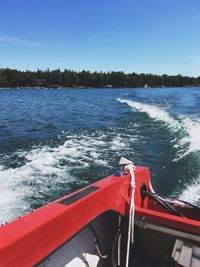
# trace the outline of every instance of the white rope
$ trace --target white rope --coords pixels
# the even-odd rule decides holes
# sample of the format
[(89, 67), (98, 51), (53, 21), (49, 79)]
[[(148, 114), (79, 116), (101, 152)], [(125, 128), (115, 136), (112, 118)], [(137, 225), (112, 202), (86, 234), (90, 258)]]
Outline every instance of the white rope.
[(135, 186), (135, 173), (134, 175), (135, 166), (132, 164), (125, 166), (125, 171), (129, 172), (131, 176), (131, 189), (132, 189), (130, 205), (129, 216), (128, 234), (127, 243), (126, 260), (126, 267), (128, 267), (129, 263), (130, 247), (130, 245), (134, 243), (134, 224), (135, 206), (134, 200)]

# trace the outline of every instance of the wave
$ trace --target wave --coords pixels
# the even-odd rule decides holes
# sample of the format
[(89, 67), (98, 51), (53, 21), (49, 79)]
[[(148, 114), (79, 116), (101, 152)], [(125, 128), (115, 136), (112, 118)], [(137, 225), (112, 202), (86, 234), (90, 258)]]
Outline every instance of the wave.
[[(173, 161), (178, 161), (190, 154), (200, 151), (200, 141), (199, 137), (200, 133), (200, 119), (193, 116), (186, 116), (180, 115), (176, 120), (165, 110), (159, 107), (129, 100), (116, 99), (121, 103), (125, 103), (130, 107), (139, 111), (144, 112), (151, 118), (157, 121), (160, 121), (166, 124), (175, 134), (174, 138), (171, 142), (173, 146), (176, 150)], [(188, 201), (195, 204), (200, 205), (200, 177), (190, 183), (186, 183), (183, 190), (178, 192), (178, 191), (173, 193), (174, 196), (186, 201)], [(195, 157), (199, 157), (198, 153)]]
[(179, 130), (181, 127), (178, 121), (177, 121), (165, 110), (157, 106), (146, 104), (130, 100), (125, 100), (118, 98), (117, 101), (121, 102), (119, 103), (124, 103), (128, 105), (130, 107), (139, 111), (144, 112), (149, 115), (149, 117), (158, 121), (161, 121), (165, 123), (173, 129)]
[[(200, 130), (200, 119), (193, 117), (179, 116), (176, 120), (164, 109), (157, 106), (153, 105), (146, 104), (130, 100), (123, 100), (119, 98), (117, 100), (118, 102), (127, 104), (130, 107), (139, 111), (144, 112), (151, 118), (157, 121), (164, 122), (175, 134), (174, 139), (170, 141), (173, 145), (173, 147), (177, 149), (176, 155), (175, 156), (174, 161), (178, 161), (190, 153), (200, 151), (200, 144), (199, 140)], [(177, 134), (180, 132), (181, 130), (181, 134)]]
[(187, 133), (187, 135), (180, 140), (180, 144), (184, 145), (187, 144), (188, 144), (188, 146), (187, 151), (183, 154), (180, 156), (183, 157), (193, 152), (195, 152), (200, 151), (200, 138), (199, 140), (200, 132), (200, 119), (185, 117), (182, 121), (182, 126), (185, 130)]
[(197, 205), (200, 205), (200, 177), (191, 184), (187, 184), (185, 185), (185, 189), (180, 193), (179, 194), (179, 199), (184, 200)]
[[(40, 199), (43, 204), (45, 204), (45, 196), (48, 196), (54, 190), (55, 192), (68, 186), (69, 183), (74, 182), (77, 184), (84, 184), (88, 182), (77, 178), (78, 177), (77, 173), (93, 166), (105, 169), (105, 167), (111, 169), (109, 152), (118, 155), (121, 153), (121, 149), (126, 146), (125, 141), (121, 138), (119, 134), (113, 133), (111, 129), (107, 134), (100, 132), (89, 134), (87, 133), (70, 135), (63, 132), (59, 140), (59, 144), (51, 146), (44, 146), (40, 145), (32, 147), (29, 151), (23, 150), (18, 151), (11, 155), (6, 155), (1, 158), (0, 169), (0, 185), (1, 189), (0, 200), (0, 204), (1, 216), (0, 223), (11, 220), (31, 210), (31, 201), (26, 199), (34, 198)], [(10, 167), (9, 164), (14, 156), (18, 162), (23, 162), (14, 167)]]
[[(138, 137), (139, 133), (133, 132), (131, 127), (131, 132), (122, 130), (109, 128), (103, 131), (98, 130), (94, 132), (85, 131), (79, 134), (71, 134), (62, 132), (57, 141), (48, 145), (39, 144), (30, 148), (25, 150), (19, 150), (12, 154), (2, 155), (0, 162), (0, 185), (1, 189), (0, 200), (1, 217), (0, 222), (7, 220), (9, 221), (21, 215), (30, 211), (32, 207), (30, 198), (35, 198), (40, 199), (42, 204), (45, 204), (46, 198), (49, 194), (55, 195), (56, 192), (64, 188), (68, 188), (69, 183), (84, 184), (88, 182), (80, 178), (82, 171), (85, 172), (91, 168), (91, 170), (103, 169), (105, 173), (112, 169), (112, 161), (123, 155), (133, 155), (133, 144)], [(178, 146), (176, 158), (179, 158), (189, 153), (200, 149), (197, 132), (200, 130), (200, 121), (193, 118), (180, 117), (177, 120), (172, 117), (168, 111), (160, 107), (128, 100), (117, 99), (119, 102), (126, 104), (130, 107), (139, 111), (144, 112), (151, 118), (157, 121), (161, 121), (176, 134), (183, 129), (183, 135), (173, 140), (174, 147)], [(14, 157), (17, 164), (14, 168), (11, 163)], [(187, 144), (187, 149), (182, 151), (180, 148)], [(182, 196), (187, 199), (187, 190)], [(197, 186), (195, 187), (191, 190), (197, 190)]]
[[(19, 216), (31, 210), (30, 204), (24, 199), (31, 197), (36, 197), (40, 198), (40, 195), (48, 192), (51, 187), (56, 182), (60, 182), (61, 178), (64, 177), (64, 170), (58, 165), (58, 160), (55, 156), (54, 152), (49, 150), (48, 147), (36, 148), (29, 152), (17, 152), (19, 160), (23, 157), (27, 161), (23, 166), (15, 168), (6, 168), (1, 165), (0, 176), (1, 177), (0, 182), (1, 192), (0, 197), (1, 221), (10, 220)], [(69, 181), (69, 175), (65, 174), (65, 179)], [(48, 178), (54, 175), (54, 180)], [(7, 156), (6, 162), (10, 160)]]
[(0, 129), (7, 128), (7, 125), (5, 124), (0, 124)]
[(46, 124), (45, 123), (44, 128), (49, 129), (56, 129), (56, 126), (51, 122), (50, 122)]

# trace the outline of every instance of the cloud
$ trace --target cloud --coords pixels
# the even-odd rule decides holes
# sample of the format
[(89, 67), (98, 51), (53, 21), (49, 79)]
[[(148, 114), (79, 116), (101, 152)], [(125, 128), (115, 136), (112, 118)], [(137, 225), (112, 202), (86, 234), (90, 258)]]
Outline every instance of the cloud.
[(103, 34), (94, 34), (92, 35), (87, 38), (88, 40), (92, 40), (100, 38), (102, 35)]
[(39, 42), (34, 41), (30, 41), (24, 40), (20, 38), (16, 38), (4, 37), (0, 37), (0, 42), (10, 43), (11, 44), (23, 46), (34, 47), (41, 47), (45, 46), (45, 45)]

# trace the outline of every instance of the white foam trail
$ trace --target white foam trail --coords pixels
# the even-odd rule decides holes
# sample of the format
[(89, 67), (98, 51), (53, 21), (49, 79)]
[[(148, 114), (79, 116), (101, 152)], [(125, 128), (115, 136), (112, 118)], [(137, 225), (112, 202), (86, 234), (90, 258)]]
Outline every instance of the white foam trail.
[(199, 118), (197, 119), (192, 120), (192, 119), (188, 117), (188, 118), (183, 119), (182, 125), (187, 132), (188, 134), (189, 135), (185, 137), (180, 141), (184, 144), (188, 143), (189, 145), (189, 147), (186, 153), (184, 154), (188, 154), (192, 152), (200, 151), (200, 120)]
[(127, 141), (129, 140), (126, 140), (123, 138), (119, 136), (117, 136), (112, 140), (111, 144), (111, 148), (112, 150), (116, 150), (120, 149), (119, 150), (123, 149), (128, 146)]
[[(28, 203), (26, 199), (31, 197), (44, 199), (44, 195), (48, 195), (50, 189), (59, 190), (58, 184), (64, 184), (67, 186), (68, 182), (74, 181), (84, 183), (71, 175), (71, 170), (86, 168), (94, 164), (110, 167), (109, 165), (104, 153), (112, 151), (118, 153), (124, 145), (123, 141), (116, 133), (111, 132), (107, 135), (99, 133), (99, 135), (92, 134), (91, 136), (81, 135), (71, 135), (65, 136), (66, 140), (63, 144), (52, 147), (46, 146), (41, 147), (41, 146), (34, 147), (29, 151), (19, 151), (15, 153), (15, 156), (19, 158), (23, 158), (25, 162), (22, 166), (15, 168), (6, 168), (3, 164), (3, 159), (1, 159), (0, 172), (0, 186), (1, 190), (0, 197), (0, 215), (1, 213), (0, 223), (11, 220), (29, 211), (32, 203)], [(5, 155), (5, 161), (7, 162), (11, 161), (13, 156)], [(108, 136), (110, 141), (108, 142)]]
[(190, 185), (187, 185), (185, 189), (183, 191), (179, 196), (179, 199), (184, 200), (197, 205), (200, 204), (200, 177)]
[(187, 155), (191, 153), (197, 152), (200, 151), (200, 120), (198, 117), (197, 119), (193, 117), (193, 118), (181, 116), (180, 119), (182, 120), (181, 125), (185, 132), (185, 136), (179, 139), (174, 146), (176, 148), (178, 148), (177, 155), (174, 161), (177, 161), (181, 159)]
[(161, 121), (165, 123), (172, 128), (178, 130), (176, 129), (180, 129), (180, 124), (170, 116), (170, 114), (165, 110), (156, 106), (151, 105), (138, 102), (130, 100), (125, 100), (118, 98), (117, 101), (121, 102), (119, 103), (124, 103), (131, 107), (132, 108), (148, 114), (150, 118), (154, 119), (158, 121)]
[[(172, 143), (175, 143), (174, 147), (178, 149), (176, 157), (173, 161), (176, 161), (191, 153), (195, 152), (200, 151), (200, 118), (195, 118), (180, 116), (180, 122), (179, 122), (172, 118), (168, 112), (156, 106), (149, 105), (129, 100), (118, 99), (119, 103), (124, 103), (133, 108), (140, 111), (148, 114), (150, 118), (157, 120), (162, 121), (172, 129), (176, 132), (182, 128), (184, 136), (179, 139), (172, 140)], [(187, 184), (182, 192), (178, 197), (183, 200), (196, 204), (200, 203), (200, 177), (191, 184)]]
[[(184, 134), (184, 136), (179, 139), (175, 138), (175, 139), (171, 141), (173, 145), (177, 150), (178, 148), (177, 154), (174, 160), (175, 161), (176, 161), (182, 158), (190, 153), (200, 151), (200, 121), (199, 117), (198, 119), (188, 117), (180, 116), (180, 121), (175, 120), (167, 111), (162, 109), (162, 108), (155, 106), (128, 100), (117, 99), (120, 103), (124, 103), (131, 107), (142, 112), (144, 112), (148, 114), (150, 118), (160, 121), (164, 122), (167, 125), (175, 132), (176, 132), (182, 129)], [(184, 146), (186, 145), (187, 147)]]
[[(54, 185), (55, 183), (65, 179), (68, 180), (72, 177), (63, 169), (59, 166), (58, 159), (55, 157), (54, 152), (50, 152), (48, 148), (45, 147), (41, 149), (33, 149), (29, 154), (25, 155), (27, 162), (23, 166), (16, 168), (11, 168), (7, 169), (1, 168), (0, 173), (0, 183), (1, 191), (0, 198), (1, 222), (8, 221), (21, 215), (25, 212), (30, 211), (30, 204), (25, 201), (26, 197), (30, 197), (33, 196), (37, 197), (41, 194), (38, 191), (38, 195), (34, 195), (37, 187), (42, 193), (48, 193), (50, 187)], [(54, 175), (53, 179), (49, 179), (50, 175)]]

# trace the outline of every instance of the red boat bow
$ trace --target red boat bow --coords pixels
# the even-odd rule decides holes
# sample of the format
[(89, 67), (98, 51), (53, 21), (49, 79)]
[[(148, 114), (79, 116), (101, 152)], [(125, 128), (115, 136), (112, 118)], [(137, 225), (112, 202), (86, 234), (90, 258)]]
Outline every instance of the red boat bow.
[[(112, 175), (67, 196), (53, 202), (27, 215), (5, 225), (0, 228), (0, 267), (7, 267), (16, 266), (25, 267), (35, 265), (51, 253), (62, 244), (68, 240), (84, 227), (101, 214), (111, 210), (123, 215), (128, 215), (129, 210), (130, 192), (130, 175), (123, 175), (119, 177)], [(163, 210), (159, 210), (160, 205), (156, 204), (147, 197), (144, 200), (143, 207), (141, 207), (142, 200), (141, 195), (141, 187), (144, 182), (146, 189), (151, 192), (150, 177), (149, 169), (144, 167), (136, 167), (135, 174), (136, 179), (135, 200), (135, 222), (142, 227), (151, 227), (152, 224), (164, 229), (168, 228), (172, 231), (181, 232), (200, 240), (200, 221), (180, 217), (170, 214)], [(158, 212), (156, 209), (158, 206)]]

